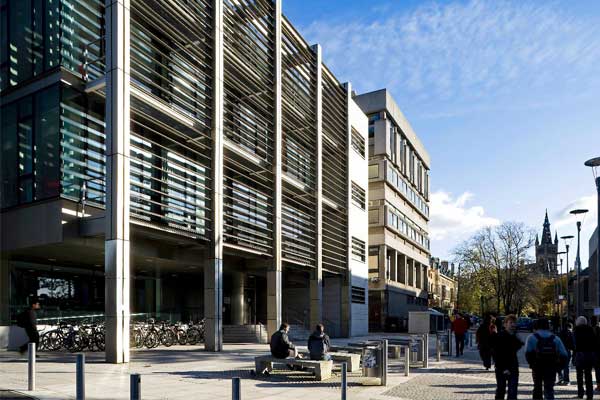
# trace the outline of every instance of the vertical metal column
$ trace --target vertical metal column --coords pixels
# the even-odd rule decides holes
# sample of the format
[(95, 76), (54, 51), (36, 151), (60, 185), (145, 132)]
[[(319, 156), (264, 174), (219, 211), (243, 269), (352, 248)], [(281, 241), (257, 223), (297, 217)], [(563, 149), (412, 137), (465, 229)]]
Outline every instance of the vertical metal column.
[(342, 366), (341, 373), (341, 400), (346, 400), (347, 398), (347, 363), (343, 362), (341, 366)]
[[(8, 256), (4, 254), (0, 254), (0, 321), (0, 325), (9, 325), (10, 321), (9, 300), (10, 276), (9, 273), (9, 261)], [(0, 229), (2, 229), (1, 221), (2, 217), (0, 214)], [(0, 253), (2, 250), (0, 246)]]
[(310, 304), (310, 323), (312, 328), (318, 323), (322, 322), (323, 275), (322, 262), (323, 240), (322, 232), (323, 220), (323, 206), (322, 202), (323, 196), (322, 189), (323, 183), (322, 168), (323, 164), (322, 155), (323, 147), (322, 116), (323, 112), (322, 107), (322, 50), (320, 44), (316, 44), (310, 47), (316, 56), (316, 142), (316, 191), (315, 195), (316, 207), (316, 267), (311, 277), (310, 288), (311, 303)]
[(36, 347), (35, 343), (28, 343), (28, 391), (34, 391), (36, 386)]
[(212, 141), (212, 210), (213, 228), (211, 242), (207, 259), (204, 269), (204, 303), (205, 325), (205, 349), (209, 351), (221, 351), (223, 346), (222, 327), (223, 247), (223, 111), (224, 94), (223, 83), (223, 0), (213, 0), (213, 34), (214, 38), (213, 69), (214, 76), (213, 80)]
[(131, 374), (130, 377), (130, 400), (141, 400), (141, 375), (139, 374)]
[(76, 400), (85, 400), (85, 354), (77, 354), (76, 359)]
[(130, 21), (129, 0), (106, 0), (106, 108), (106, 198), (105, 269), (106, 361), (112, 363), (129, 362), (129, 330), (130, 310), (129, 306), (130, 288), (130, 244), (129, 240), (130, 202), (130, 83)]
[(351, 299), (352, 277), (352, 243), (350, 225), (350, 211), (352, 206), (351, 185), (351, 164), (351, 135), (350, 106), (352, 89), (350, 81), (343, 84), (346, 96), (346, 133), (345, 137), (346, 141), (346, 170), (347, 174), (345, 178), (346, 192), (346, 211), (347, 209), (346, 222), (347, 235), (346, 248), (347, 268), (346, 273), (342, 280), (341, 311), (341, 333), (342, 337), (350, 337), (352, 333), (352, 306)]
[(241, 381), (239, 377), (233, 377), (232, 380), (232, 400), (240, 400), (241, 398)]
[(273, 212), (273, 244), (273, 259), (267, 273), (267, 326), (269, 334), (275, 332), (281, 323), (282, 315), (282, 263), (281, 256), (282, 194), (282, 106), (281, 102), (282, 72), (282, 0), (275, 0), (275, 40), (274, 47), (275, 51), (274, 58), (275, 63), (274, 74), (275, 111), (274, 120), (275, 124), (274, 157), (273, 171), (274, 175)]

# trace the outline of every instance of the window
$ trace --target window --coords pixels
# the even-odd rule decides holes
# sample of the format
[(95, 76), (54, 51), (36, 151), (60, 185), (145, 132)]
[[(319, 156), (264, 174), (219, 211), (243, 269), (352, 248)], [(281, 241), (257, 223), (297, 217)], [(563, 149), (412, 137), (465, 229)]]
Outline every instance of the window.
[(369, 165), (369, 179), (375, 179), (379, 177), (379, 165), (377, 164), (373, 164), (375, 165)]
[(358, 185), (356, 183), (352, 182), (352, 200), (354, 204), (362, 210), (366, 210), (366, 195), (365, 190)]
[(53, 86), (31, 96), (27, 96), (16, 102), (7, 105), (2, 108), (1, 122), (2, 164), (2, 182), (3, 200), (2, 207), (8, 207), (58, 195), (60, 174), (59, 149), (59, 133), (58, 86)]
[(352, 237), (352, 258), (357, 261), (359, 261), (364, 263), (366, 260), (366, 243), (363, 241), (354, 237)]
[(354, 286), (352, 286), (351, 291), (352, 303), (359, 304), (366, 304), (366, 289), (362, 287)]
[(375, 121), (380, 120), (380, 115), (381, 114), (377, 113), (370, 116), (369, 117), (368, 134), (369, 138), (373, 138), (374, 136), (375, 130), (374, 132), (375, 126)]
[(395, 130), (393, 125), (390, 125), (389, 134), (390, 155), (392, 162), (396, 163), (396, 135)]
[(363, 136), (357, 131), (353, 128), (352, 127), (351, 138), (351, 144), (353, 149), (363, 158), (365, 158), (365, 140)]

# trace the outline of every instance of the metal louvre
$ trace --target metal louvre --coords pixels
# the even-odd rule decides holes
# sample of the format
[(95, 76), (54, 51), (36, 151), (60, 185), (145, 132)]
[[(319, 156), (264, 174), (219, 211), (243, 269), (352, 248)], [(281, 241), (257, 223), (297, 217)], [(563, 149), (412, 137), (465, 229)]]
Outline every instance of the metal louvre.
[(192, 1), (174, 0), (169, 2), (132, 0), (131, 5), (131, 169), (131, 219), (158, 228), (162, 228), (199, 238), (208, 238), (210, 230), (211, 184), (211, 158), (212, 56), (212, 10), (210, 2), (198, 0)]
[(323, 65), (322, 88), (322, 96), (323, 118), (322, 122), (323, 136), (323, 166), (322, 171), (324, 203), (323, 212), (323, 268), (329, 270), (347, 270), (347, 258), (348, 240), (347, 235), (348, 213), (347, 206), (348, 192), (347, 149), (347, 117), (346, 92)]
[(316, 114), (316, 56), (305, 43), (301, 41), (288, 21), (284, 20), (282, 24), (282, 173), (293, 180), (297, 185), (284, 181), (283, 188), (282, 231), (282, 256), (286, 259), (312, 267), (316, 267), (316, 210), (314, 206), (316, 186)]
[(224, 155), (224, 243), (267, 254), (273, 254), (273, 202), (272, 195), (274, 184), (273, 170), (275, 126), (274, 122), (275, 108), (274, 75), (275, 37), (274, 3), (267, 0), (224, 0), (223, 6), (224, 68), (224, 102), (223, 133), (228, 149)]

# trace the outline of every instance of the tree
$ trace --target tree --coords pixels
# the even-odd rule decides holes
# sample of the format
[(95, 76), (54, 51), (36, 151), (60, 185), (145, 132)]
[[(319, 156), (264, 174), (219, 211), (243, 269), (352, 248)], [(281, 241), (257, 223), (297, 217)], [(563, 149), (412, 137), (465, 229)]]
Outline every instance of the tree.
[(460, 264), (462, 273), (471, 285), (479, 285), (480, 296), (491, 297), (495, 300), (496, 312), (515, 313), (521, 312), (530, 299), (530, 290), (535, 274), (529, 265), (528, 250), (534, 245), (534, 232), (521, 223), (513, 222), (506, 222), (498, 226), (483, 228), (469, 239), (457, 247), (454, 252), (456, 262)]

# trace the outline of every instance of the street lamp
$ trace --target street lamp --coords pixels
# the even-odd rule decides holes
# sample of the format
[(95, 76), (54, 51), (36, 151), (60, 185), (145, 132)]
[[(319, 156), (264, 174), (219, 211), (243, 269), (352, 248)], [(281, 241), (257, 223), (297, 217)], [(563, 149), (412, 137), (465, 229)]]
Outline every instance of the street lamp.
[(566, 275), (567, 279), (566, 283), (567, 301), (567, 321), (569, 320), (570, 308), (570, 300), (569, 291), (568, 289), (570, 273), (569, 268), (569, 249), (571, 241), (574, 237), (573, 235), (565, 235), (567, 236), (562, 236), (561, 239), (563, 239), (565, 245), (566, 251), (565, 250), (566, 256)]
[(580, 316), (581, 293), (580, 282), (581, 263), (580, 256), (580, 237), (581, 227), (585, 214), (589, 211), (586, 209), (576, 209), (569, 212), (576, 217), (577, 234), (577, 249), (575, 265), (576, 271), (576, 283), (577, 281), (576, 296), (577, 301), (576, 304), (576, 317)]
[[(562, 275), (563, 261), (562, 256), (560, 259), (560, 268), (557, 272), (558, 280), (557, 278), (558, 284), (557, 282), (558, 287), (557, 289), (558, 293), (557, 298), (557, 307), (560, 320), (560, 327), (562, 331), (563, 325), (563, 301), (565, 298), (563, 295)], [(565, 254), (567, 252), (563, 251), (556, 254), (559, 255)]]
[(596, 157), (586, 161), (584, 165), (592, 168), (593, 175), (595, 180), (597, 192), (597, 228), (597, 248), (596, 253), (597, 269), (596, 278), (598, 302), (597, 303), (597, 307), (600, 307), (600, 175), (599, 171), (600, 167), (600, 157)]

